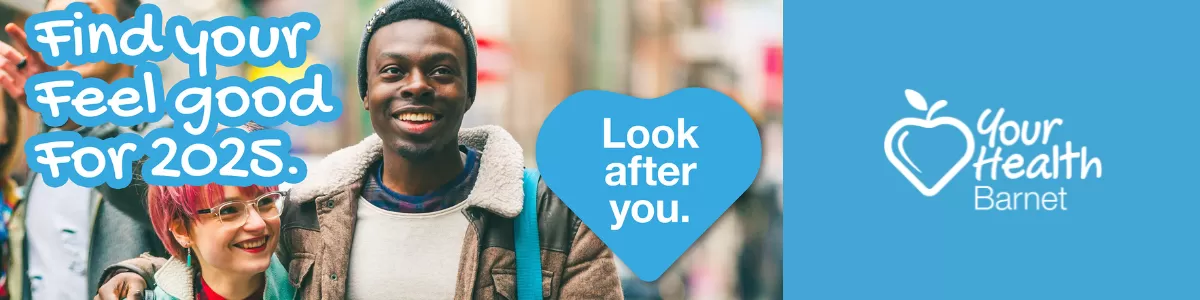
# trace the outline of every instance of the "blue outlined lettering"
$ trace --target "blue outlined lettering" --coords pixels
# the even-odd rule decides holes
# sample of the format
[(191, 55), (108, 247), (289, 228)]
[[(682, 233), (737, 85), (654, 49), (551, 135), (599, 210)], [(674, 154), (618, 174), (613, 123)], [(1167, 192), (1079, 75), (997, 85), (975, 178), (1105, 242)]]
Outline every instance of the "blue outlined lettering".
[(190, 73), (193, 77), (215, 76), (215, 65), (232, 66), (244, 63), (264, 67), (280, 63), (288, 67), (299, 67), (307, 59), (307, 42), (315, 38), (320, 30), (320, 20), (312, 13), (300, 12), (284, 18), (239, 17), (227, 16), (208, 21), (193, 22), (185, 16), (175, 16), (167, 20), (164, 28), (161, 9), (152, 4), (143, 4), (137, 9), (133, 18), (121, 22), (111, 15), (93, 13), (85, 3), (71, 3), (65, 10), (43, 12), (30, 17), (25, 28), (30, 47), (43, 54), (46, 63), (57, 66), (68, 62), (77, 65), (102, 61), (132, 65), (144, 62), (160, 62), (173, 55), (191, 66)]
[[(290, 83), (278, 77), (266, 77), (251, 82), (242, 77), (216, 78), (215, 67), (247, 64), (263, 67), (279, 64), (293, 68), (302, 67), (307, 59), (307, 42), (317, 37), (321, 23), (314, 14), (301, 12), (284, 18), (236, 17), (231, 16), (193, 23), (183, 15), (164, 20), (161, 9), (151, 3), (140, 6), (133, 17), (121, 22), (111, 15), (95, 15), (86, 4), (72, 3), (65, 10), (44, 12), (30, 17), (25, 28), (30, 46), (52, 65), (80, 65), (102, 61), (134, 66), (134, 76), (109, 83), (97, 78), (85, 78), (76, 70), (62, 70), (33, 75), (25, 85), (29, 107), (42, 115), (43, 123), (56, 128), (70, 121), (87, 128), (109, 123), (125, 127), (161, 120), (165, 114), (175, 121), (175, 127), (155, 129), (144, 136), (130, 133), (107, 139), (84, 137), (74, 131), (59, 131), (35, 135), (25, 145), (27, 161), (33, 171), (46, 174), (46, 183), (57, 188), (69, 180), (82, 186), (110, 185), (115, 188), (126, 187), (135, 175), (155, 185), (273, 185), (302, 182), (308, 171), (303, 160), (289, 155), (292, 146), (289, 136), (281, 130), (263, 130), (248, 133), (235, 127), (252, 121), (268, 127), (289, 123), (302, 126), (318, 122), (333, 122), (341, 115), (342, 101), (334, 94), (332, 69), (317, 63), (306, 68), (304, 78)], [(161, 70), (155, 64), (173, 55), (190, 66), (190, 77), (165, 90)], [(147, 158), (140, 174), (133, 174), (133, 162)]]
[(308, 168), (302, 159), (288, 155), (292, 145), (286, 133), (277, 129), (262, 130), (248, 133), (238, 128), (228, 128), (210, 136), (195, 136), (174, 128), (164, 128), (153, 131), (145, 137), (132, 133), (127, 133), (106, 139), (83, 137), (75, 131), (58, 131), (40, 134), (30, 138), (25, 147), (27, 162), (33, 171), (42, 174), (47, 185), (54, 187), (62, 186), (68, 180), (81, 186), (95, 186), (107, 184), (114, 188), (123, 188), (132, 181), (132, 162), (147, 156), (140, 175), (148, 184), (163, 185), (202, 185), (212, 183), (237, 186), (258, 185), (277, 185), (284, 182), (297, 183), (304, 179)]
[(150, 4), (142, 5), (136, 10), (133, 18), (120, 23), (113, 15), (103, 14), (94, 14), (87, 4), (77, 2), (69, 5), (63, 10), (43, 12), (30, 16), (25, 27), (26, 35), (30, 37), (28, 43), (32, 49), (42, 54), (46, 63), (56, 66), (69, 62), (75, 65), (105, 61), (110, 63), (133, 64), (150, 61), (163, 61), (171, 55), (161, 42), (165, 40), (162, 29), (162, 12), (157, 6)]
[(264, 126), (276, 126), (285, 123), (302, 126), (314, 123), (335, 121), (342, 113), (342, 101), (333, 94), (331, 69), (318, 63), (307, 68), (305, 78), (289, 83), (277, 77), (263, 77), (252, 82), (240, 77), (229, 77), (217, 80), (210, 77), (195, 77), (186, 79), (176, 84), (167, 95), (166, 113), (190, 134), (208, 134), (214, 132), (218, 124), (232, 127), (252, 121)]
[(95, 186), (107, 184), (114, 188), (123, 188), (132, 181), (132, 162), (143, 157), (144, 148), (138, 143), (143, 139), (136, 134), (128, 133), (107, 139), (101, 139), (93, 137), (82, 137), (79, 133), (72, 131), (58, 131), (35, 135), (28, 140), (25, 147), (26, 160), (31, 169), (41, 175), (48, 186), (55, 187), (62, 186), (68, 180), (81, 186)]
[(69, 119), (82, 126), (95, 126), (107, 123), (112, 123), (119, 126), (132, 126), (140, 123), (156, 121), (162, 119), (164, 102), (161, 71), (155, 64), (143, 64), (135, 68), (134, 77), (119, 79), (110, 84), (98, 78), (84, 78), (76, 71), (56, 71), (38, 74), (31, 77), (25, 85), (28, 105), (33, 111), (41, 113), (44, 124), (55, 127), (62, 126)]
[(287, 67), (300, 67), (306, 59), (307, 50), (306, 41), (314, 39), (320, 31), (320, 22), (315, 15), (305, 12), (300, 12), (284, 18), (272, 18), (248, 17), (244, 19), (232, 16), (219, 17), (211, 21), (200, 21), (193, 23), (185, 16), (176, 16), (167, 21), (167, 37), (171, 42), (167, 43), (169, 50), (182, 61), (192, 66), (190, 73), (192, 77), (214, 77), (215, 65), (234, 66), (244, 62), (255, 66), (264, 67), (280, 63)]
[(212, 183), (237, 186), (258, 185), (277, 185), (284, 182), (299, 183), (307, 173), (307, 167), (302, 159), (289, 155), (291, 142), (286, 133), (277, 129), (260, 130), (248, 133), (240, 128), (233, 127), (218, 131), (212, 135), (194, 136), (179, 128), (165, 128), (155, 130), (146, 136), (145, 143), (148, 158), (141, 174), (148, 184), (172, 186), (185, 185), (202, 185)]

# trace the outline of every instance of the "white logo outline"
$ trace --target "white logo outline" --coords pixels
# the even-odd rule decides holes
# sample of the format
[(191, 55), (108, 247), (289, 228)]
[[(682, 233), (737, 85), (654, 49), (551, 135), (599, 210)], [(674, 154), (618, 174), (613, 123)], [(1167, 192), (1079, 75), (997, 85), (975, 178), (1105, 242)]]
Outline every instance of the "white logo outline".
[[(932, 197), (939, 193), (942, 188), (969, 163), (974, 153), (974, 136), (968, 126), (956, 118), (950, 117), (940, 117), (936, 119), (931, 118), (935, 112), (947, 104), (947, 100), (940, 100), (927, 109), (925, 98), (912, 89), (906, 89), (905, 94), (909, 103), (918, 110), (927, 111), (925, 119), (917, 118), (905, 118), (898, 121), (890, 128), (885, 138), (884, 151), (889, 161), (925, 196)], [(933, 128), (942, 125), (949, 125), (961, 131), (966, 139), (967, 147), (963, 157), (931, 188), (927, 187), (923, 182), (919, 180), (911, 170), (899, 161), (894, 153), (892, 144), (896, 133), (906, 126), (915, 126), (923, 128)], [(906, 131), (901, 135), (899, 148), (904, 160), (920, 173), (920, 169), (915, 166), (908, 157), (903, 147), (902, 143), (908, 132)]]

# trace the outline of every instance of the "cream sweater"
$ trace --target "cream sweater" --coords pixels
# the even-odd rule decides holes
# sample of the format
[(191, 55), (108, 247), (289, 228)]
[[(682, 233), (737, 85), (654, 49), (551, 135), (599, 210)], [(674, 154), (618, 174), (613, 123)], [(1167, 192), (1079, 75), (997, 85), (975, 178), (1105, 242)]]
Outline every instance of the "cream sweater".
[(434, 212), (415, 214), (391, 212), (377, 207), (360, 197), (358, 201), (357, 218), (351, 250), (349, 273), (347, 280), (347, 295), (349, 299), (453, 299), (455, 292), (460, 258), (469, 220), (462, 212), (468, 205), (467, 200), (452, 207)]

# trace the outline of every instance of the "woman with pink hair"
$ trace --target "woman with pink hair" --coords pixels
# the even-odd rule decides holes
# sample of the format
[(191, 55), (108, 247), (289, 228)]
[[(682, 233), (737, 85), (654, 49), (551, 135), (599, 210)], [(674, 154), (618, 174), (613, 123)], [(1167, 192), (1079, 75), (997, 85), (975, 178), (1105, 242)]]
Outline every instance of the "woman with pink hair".
[(150, 295), (155, 299), (292, 299), (294, 291), (289, 283), (286, 270), (273, 254), (278, 243), (281, 211), (279, 205), (285, 194), (274, 187), (247, 186), (243, 187), (210, 184), (203, 186), (150, 186), (148, 192), (148, 211), (155, 231), (172, 257), (153, 275), (157, 286)]

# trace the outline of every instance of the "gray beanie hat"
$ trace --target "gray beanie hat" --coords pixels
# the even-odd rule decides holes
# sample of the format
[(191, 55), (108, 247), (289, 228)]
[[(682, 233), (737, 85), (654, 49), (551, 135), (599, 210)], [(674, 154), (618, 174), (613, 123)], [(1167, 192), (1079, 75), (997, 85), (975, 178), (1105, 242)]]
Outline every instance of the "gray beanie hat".
[(365, 99), (367, 90), (366, 83), (366, 54), (369, 42), (374, 32), (380, 28), (393, 23), (410, 19), (422, 19), (437, 23), (456, 31), (461, 35), (466, 49), (468, 98), (475, 99), (477, 74), (476, 59), (477, 44), (471, 27), (464, 15), (458, 10), (445, 2), (438, 0), (396, 0), (378, 9), (367, 23), (365, 29), (360, 47), (358, 63), (358, 85), (361, 98)]

